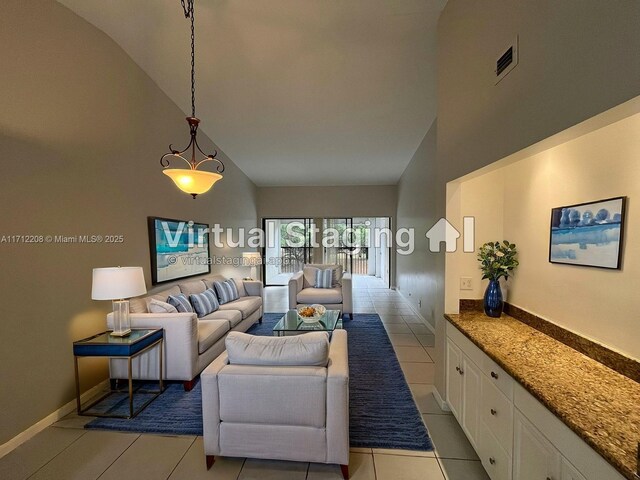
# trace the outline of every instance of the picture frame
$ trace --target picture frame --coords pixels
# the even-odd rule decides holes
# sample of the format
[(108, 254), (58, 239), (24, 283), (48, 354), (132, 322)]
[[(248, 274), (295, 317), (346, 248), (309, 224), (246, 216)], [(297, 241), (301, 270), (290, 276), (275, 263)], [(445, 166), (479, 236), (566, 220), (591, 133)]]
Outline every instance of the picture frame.
[(556, 264), (565, 264), (610, 269), (621, 269), (626, 207), (627, 197), (621, 196), (595, 201), (552, 208), (551, 213), (549, 248), (549, 262)]
[(152, 281), (153, 286), (183, 278), (207, 274), (211, 272), (210, 250), (209, 243), (209, 224), (159, 217), (147, 217)]

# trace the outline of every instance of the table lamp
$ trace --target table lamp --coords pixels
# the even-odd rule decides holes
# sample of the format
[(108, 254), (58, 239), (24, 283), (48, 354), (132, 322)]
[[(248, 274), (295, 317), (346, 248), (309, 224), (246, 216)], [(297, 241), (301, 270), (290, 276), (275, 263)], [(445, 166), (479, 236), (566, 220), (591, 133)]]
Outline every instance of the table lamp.
[(250, 279), (252, 280), (256, 279), (256, 275), (257, 273), (256, 269), (256, 265), (260, 263), (262, 257), (259, 252), (242, 252), (242, 256), (244, 260), (244, 265), (251, 265), (250, 275)]
[(112, 300), (114, 317), (114, 328), (110, 335), (122, 337), (126, 336), (131, 332), (129, 312), (129, 298), (141, 295), (147, 292), (142, 267), (108, 267), (93, 269), (92, 295), (92, 299), (97, 300)]

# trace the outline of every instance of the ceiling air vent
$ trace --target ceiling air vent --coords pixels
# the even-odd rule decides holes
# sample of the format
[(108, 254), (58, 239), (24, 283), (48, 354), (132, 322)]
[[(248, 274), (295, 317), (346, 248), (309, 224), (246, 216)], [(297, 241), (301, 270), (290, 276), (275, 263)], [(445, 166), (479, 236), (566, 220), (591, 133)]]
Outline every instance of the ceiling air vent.
[(495, 84), (499, 83), (518, 63), (518, 38), (516, 37), (514, 41), (504, 49), (496, 61), (495, 70), (496, 79)]

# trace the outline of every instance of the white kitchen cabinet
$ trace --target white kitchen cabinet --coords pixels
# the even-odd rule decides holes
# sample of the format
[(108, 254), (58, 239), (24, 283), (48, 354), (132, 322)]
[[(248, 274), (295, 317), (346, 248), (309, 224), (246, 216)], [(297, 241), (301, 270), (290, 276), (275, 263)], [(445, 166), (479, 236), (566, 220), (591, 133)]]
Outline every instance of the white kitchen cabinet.
[(513, 474), (513, 480), (561, 480), (561, 455), (551, 443), (520, 413), (516, 412), (514, 420), (514, 441)]
[(480, 370), (466, 355), (462, 354), (462, 402), (461, 425), (467, 436), (474, 447), (477, 448), (479, 432), (481, 396), (481, 374)]
[(462, 400), (462, 377), (460, 373), (462, 366), (462, 354), (460, 349), (449, 339), (447, 339), (446, 346), (446, 360), (447, 364), (446, 387), (446, 391), (447, 401), (450, 408), (455, 417), (461, 422)]
[(467, 357), (462, 351), (451, 339), (447, 339), (446, 349), (447, 367), (447, 401), (452, 412), (462, 427), (474, 447), (476, 447), (479, 427), (480, 390), (481, 386), (481, 372), (474, 362)]
[(484, 468), (492, 480), (512, 480), (512, 459), (505, 451), (496, 437), (492, 434), (490, 430), (484, 422), (480, 422), (480, 432), (477, 452)]
[(449, 406), (480, 458), (491, 480), (623, 480), (622, 476), (607, 462), (534, 397), (466, 336), (449, 322), (446, 329), (446, 395)]
[(492, 378), (482, 375), (481, 385), (480, 418), (492, 433), (499, 441), (503, 449), (510, 455), (512, 455), (513, 441), (513, 402), (507, 398), (494, 382)]

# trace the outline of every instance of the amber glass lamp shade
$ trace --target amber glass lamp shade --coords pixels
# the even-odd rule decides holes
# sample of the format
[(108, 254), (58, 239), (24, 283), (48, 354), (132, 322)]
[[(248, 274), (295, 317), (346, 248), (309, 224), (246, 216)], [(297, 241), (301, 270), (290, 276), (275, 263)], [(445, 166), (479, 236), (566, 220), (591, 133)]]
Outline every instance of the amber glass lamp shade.
[(172, 179), (177, 187), (184, 192), (190, 194), (195, 198), (196, 195), (205, 193), (210, 190), (213, 185), (222, 178), (221, 174), (201, 170), (191, 169), (164, 169), (163, 173)]

